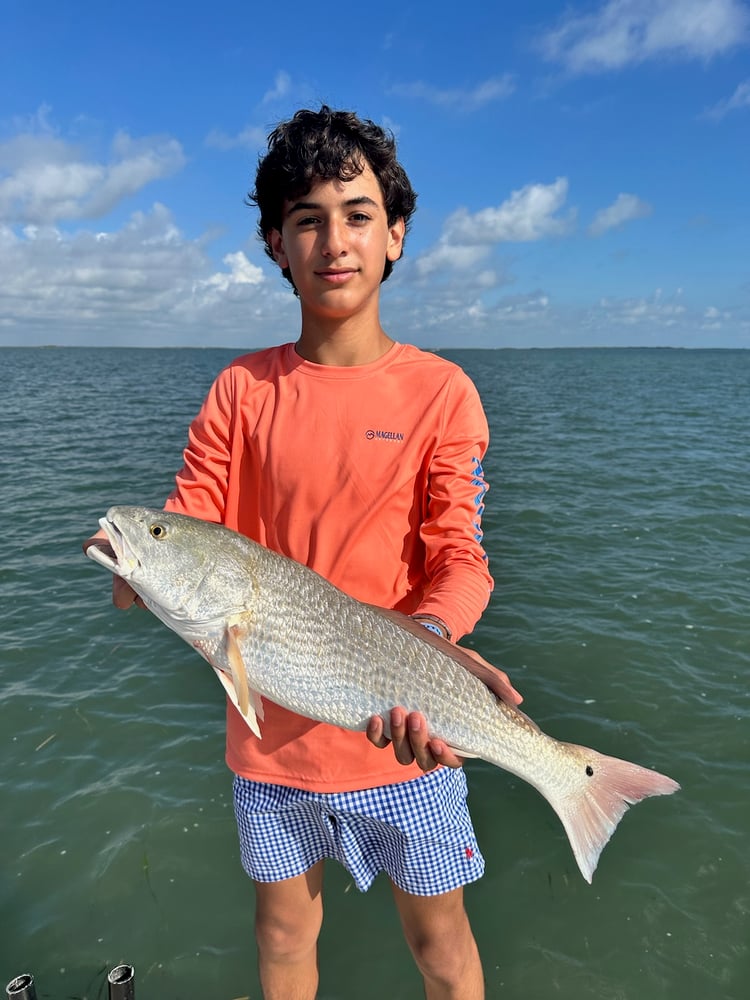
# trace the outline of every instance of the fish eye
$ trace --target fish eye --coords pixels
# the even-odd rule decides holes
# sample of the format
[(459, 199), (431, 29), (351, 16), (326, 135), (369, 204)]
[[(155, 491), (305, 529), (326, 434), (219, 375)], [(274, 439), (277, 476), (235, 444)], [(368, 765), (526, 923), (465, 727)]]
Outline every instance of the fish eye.
[(167, 534), (167, 530), (166, 526), (158, 522), (156, 522), (150, 525), (149, 532), (152, 537), (157, 540), (163, 539)]

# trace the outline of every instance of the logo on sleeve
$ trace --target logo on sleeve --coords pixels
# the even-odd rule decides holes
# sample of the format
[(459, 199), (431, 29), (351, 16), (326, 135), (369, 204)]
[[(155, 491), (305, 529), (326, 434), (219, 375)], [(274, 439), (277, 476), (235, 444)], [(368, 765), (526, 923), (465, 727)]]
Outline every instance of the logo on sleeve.
[(473, 525), (475, 532), (475, 540), (481, 543), (483, 536), (483, 532), (481, 526), (481, 519), (485, 509), (484, 500), (488, 487), (484, 478), (484, 473), (480, 459), (475, 456), (472, 460), (472, 484), (477, 490), (474, 498), (474, 502), (476, 510), (476, 516)]

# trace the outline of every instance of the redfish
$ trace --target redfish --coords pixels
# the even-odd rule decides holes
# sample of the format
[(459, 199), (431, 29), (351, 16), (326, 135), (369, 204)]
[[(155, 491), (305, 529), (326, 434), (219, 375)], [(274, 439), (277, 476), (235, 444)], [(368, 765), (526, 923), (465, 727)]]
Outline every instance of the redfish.
[(370, 716), (381, 715), (386, 725), (394, 705), (425, 714), (431, 736), (442, 739), (462, 756), (481, 758), (524, 779), (544, 796), (561, 819), (583, 877), (590, 883), (600, 855), (628, 806), (648, 797), (673, 793), (680, 785), (658, 772), (546, 735), (525, 713), (498, 698), (476, 675), (477, 663), (466, 651), (432, 634), (410, 618), (354, 600), (308, 568), (222, 526), (177, 514), (138, 507), (116, 506), (100, 520), (113, 552), (94, 545), (86, 551), (91, 558), (127, 581), (151, 611), (209, 661), (255, 736), (262, 738), (263, 697), (311, 719), (354, 730), (365, 730)]

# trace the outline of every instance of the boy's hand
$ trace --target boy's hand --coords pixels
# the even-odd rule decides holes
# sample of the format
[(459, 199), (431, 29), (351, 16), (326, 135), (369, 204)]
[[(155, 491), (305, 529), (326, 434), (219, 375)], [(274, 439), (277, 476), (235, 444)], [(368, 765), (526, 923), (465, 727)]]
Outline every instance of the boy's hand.
[[(384, 748), (392, 743), (396, 759), (403, 764), (409, 764), (415, 761), (423, 771), (433, 770), (438, 764), (454, 768), (462, 766), (464, 759), (454, 753), (443, 740), (429, 738), (426, 720), (420, 712), (407, 713), (403, 707), (395, 707), (390, 714), (391, 740), (385, 735), (383, 720), (379, 715), (371, 717), (366, 730), (368, 739), (377, 747)], [(511, 705), (518, 705), (523, 699), (511, 684), (507, 674), (493, 666), (473, 650), (462, 647), (477, 663), (476, 674), (496, 696)]]
[[(123, 578), (113, 574), (112, 581), (112, 599), (115, 606), (121, 609), (126, 609), (134, 605), (144, 608), (142, 600)], [(82, 543), (83, 551), (86, 552), (91, 546), (97, 545), (112, 555), (112, 549), (105, 532), (101, 530)]]
[(477, 651), (464, 647), (460, 647), (463, 653), (467, 653), (476, 664), (474, 669), (469, 668), (499, 699), (513, 706), (517, 706), (523, 701), (523, 697), (513, 686), (507, 674), (487, 661)]
[(462, 767), (463, 759), (450, 750), (443, 740), (429, 738), (426, 718), (419, 712), (407, 713), (403, 707), (395, 707), (390, 714), (391, 739), (385, 736), (383, 720), (380, 715), (373, 716), (369, 721), (367, 729), (367, 737), (376, 747), (385, 748), (392, 742), (395, 756), (400, 763), (407, 765), (415, 761), (423, 771), (433, 770), (438, 764), (454, 768)]

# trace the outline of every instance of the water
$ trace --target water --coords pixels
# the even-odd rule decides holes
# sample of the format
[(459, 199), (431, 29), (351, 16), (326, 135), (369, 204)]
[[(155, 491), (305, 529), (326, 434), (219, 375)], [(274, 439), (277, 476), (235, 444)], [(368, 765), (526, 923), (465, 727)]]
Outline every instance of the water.
[[(736, 1000), (750, 983), (749, 740), (750, 456), (747, 434), (750, 352), (631, 350), (446, 352), (468, 370), (482, 392), (492, 429), (486, 540), (497, 582), (493, 602), (470, 642), (508, 671), (525, 696), (525, 709), (549, 733), (658, 768), (683, 783), (679, 795), (647, 801), (627, 814), (604, 853), (592, 887), (581, 880), (556, 815), (531, 787), (479, 761), (468, 765), (473, 818), (489, 864), (484, 879), (467, 890), (467, 904), (485, 965), (489, 998), (633, 1000)], [(170, 488), (188, 426), (212, 378), (233, 354), (214, 350), (0, 350), (0, 474), (4, 519), (0, 547), (0, 730), (3, 739), (0, 898), (0, 986), (25, 970), (34, 973), (40, 998), (105, 998), (107, 970), (124, 960), (135, 965), (138, 1000), (259, 998), (252, 931), (252, 887), (241, 872), (223, 752), (223, 708), (219, 687), (205, 663), (147, 613), (115, 611), (108, 602), (108, 575), (81, 556), (80, 544), (112, 502), (160, 504)], [(321, 943), (321, 1000), (419, 997), (419, 986), (382, 877), (365, 897), (351, 888), (346, 873), (331, 864), (326, 877), (326, 917)]]

